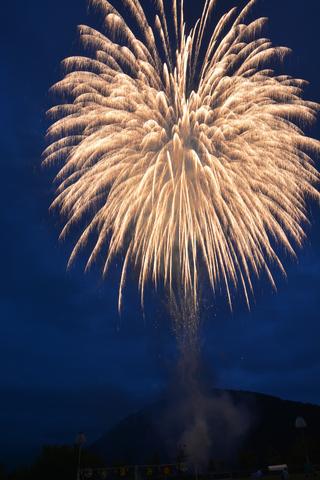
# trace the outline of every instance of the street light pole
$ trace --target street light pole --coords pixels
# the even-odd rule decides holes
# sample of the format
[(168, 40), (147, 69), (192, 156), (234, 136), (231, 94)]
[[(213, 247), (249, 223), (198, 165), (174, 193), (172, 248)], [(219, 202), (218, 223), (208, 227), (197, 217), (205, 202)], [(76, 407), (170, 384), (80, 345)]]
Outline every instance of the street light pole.
[(86, 438), (83, 432), (79, 432), (76, 438), (76, 439), (75, 443), (78, 448), (77, 470), (77, 477), (76, 475), (77, 480), (80, 480), (81, 459), (81, 455), (82, 447), (86, 441)]
[(295, 421), (295, 427), (299, 430), (301, 431), (301, 435), (303, 448), (306, 462), (306, 465), (310, 465), (310, 461), (308, 451), (306, 439), (305, 435), (305, 431), (307, 426), (307, 424), (304, 418), (302, 417), (297, 417)]

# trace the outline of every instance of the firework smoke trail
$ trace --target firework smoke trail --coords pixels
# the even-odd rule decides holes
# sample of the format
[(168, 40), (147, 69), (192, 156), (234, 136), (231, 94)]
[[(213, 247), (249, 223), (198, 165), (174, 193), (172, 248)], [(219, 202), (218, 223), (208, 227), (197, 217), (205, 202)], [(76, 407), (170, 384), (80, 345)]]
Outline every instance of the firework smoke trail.
[(67, 75), (52, 90), (62, 98), (62, 104), (48, 111), (54, 122), (48, 131), (49, 145), (44, 154), (44, 164), (60, 164), (56, 199), (52, 206), (58, 208), (66, 223), (60, 237), (65, 237), (73, 227), (86, 223), (70, 257), (70, 264), (92, 237), (96, 241), (88, 260), (87, 268), (104, 255), (104, 274), (116, 255), (121, 254), (124, 260), (120, 285), (119, 306), (128, 267), (132, 266), (138, 271), (142, 300), (146, 282), (151, 279), (156, 286), (161, 281), (171, 292), (175, 287), (174, 283), (178, 278), (185, 298), (193, 295), (195, 306), (197, 302), (199, 264), (203, 265), (214, 291), (224, 284), (231, 305), (231, 288), (242, 288), (248, 303), (252, 286), (252, 278), (265, 271), (274, 286), (271, 263), (284, 270), (273, 245), (278, 243), (294, 256), (294, 246), (300, 246), (305, 236), (303, 226), (307, 222), (306, 203), (308, 198), (319, 198), (317, 187), (319, 176), (311, 160), (320, 150), (319, 142), (304, 135), (303, 128), (315, 121), (318, 105), (301, 98), (304, 81), (273, 73), (271, 65), (288, 54), (287, 48), (273, 46), (262, 34), (266, 19), (246, 20), (256, 0), (251, 0), (241, 12), (234, 9), (223, 15), (207, 43), (211, 14), (217, 1), (207, 0), (201, 17), (189, 34), (184, 20), (182, 0), (171, 0), (172, 11), (166, 11), (163, 0), (154, 1), (155, 19), (150, 24), (139, 0), (121, 0), (127, 16), (123, 16), (106, 0), (92, 0), (92, 4), (103, 19), (102, 33), (87, 26), (79, 26), (80, 38), (87, 56), (67, 58), (63, 63)]

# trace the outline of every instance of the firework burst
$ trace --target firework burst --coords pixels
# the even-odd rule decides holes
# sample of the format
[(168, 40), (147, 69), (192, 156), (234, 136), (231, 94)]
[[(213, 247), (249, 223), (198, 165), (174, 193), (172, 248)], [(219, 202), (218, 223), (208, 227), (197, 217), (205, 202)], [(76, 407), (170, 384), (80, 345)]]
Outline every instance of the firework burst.
[(150, 23), (139, 0), (121, 0), (128, 17), (122, 15), (106, 0), (92, 0), (103, 20), (102, 33), (87, 26), (79, 26), (80, 38), (86, 55), (66, 59), (63, 63), (66, 74), (52, 89), (64, 102), (48, 111), (54, 122), (47, 132), (50, 143), (44, 154), (46, 164), (59, 163), (57, 195), (53, 204), (67, 221), (60, 236), (64, 238), (73, 227), (85, 224), (70, 257), (70, 264), (92, 237), (95, 243), (87, 262), (88, 269), (98, 257), (104, 257), (104, 274), (116, 255), (122, 255), (123, 262), (119, 302), (129, 264), (138, 271), (142, 299), (146, 281), (162, 282), (171, 292), (176, 281), (186, 296), (193, 294), (196, 303), (199, 265), (204, 265), (213, 289), (224, 284), (231, 304), (231, 287), (242, 288), (248, 302), (253, 276), (265, 271), (274, 286), (271, 267), (274, 263), (283, 268), (274, 246), (277, 242), (292, 254), (303, 241), (307, 198), (319, 198), (317, 187), (319, 176), (312, 162), (320, 147), (318, 142), (304, 135), (303, 128), (315, 121), (318, 105), (301, 98), (304, 81), (275, 73), (271, 66), (289, 52), (287, 48), (273, 46), (262, 34), (266, 19), (246, 20), (256, 0), (249, 1), (241, 12), (234, 8), (223, 16), (209, 36), (210, 18), (216, 2), (207, 0), (201, 17), (189, 33), (185, 25), (183, 0), (172, 0), (170, 16), (162, 0), (154, 1), (154, 19)]

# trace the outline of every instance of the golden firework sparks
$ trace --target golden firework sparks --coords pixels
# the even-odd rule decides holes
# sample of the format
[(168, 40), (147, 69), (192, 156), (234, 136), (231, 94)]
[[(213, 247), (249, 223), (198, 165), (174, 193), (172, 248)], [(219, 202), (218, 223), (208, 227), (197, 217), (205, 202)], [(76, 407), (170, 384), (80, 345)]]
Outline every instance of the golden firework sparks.
[[(54, 122), (47, 132), (51, 144), (44, 152), (46, 164), (59, 163), (57, 195), (52, 207), (57, 207), (66, 221), (61, 237), (65, 237), (71, 228), (86, 223), (71, 254), (70, 264), (92, 236), (96, 242), (87, 263), (88, 269), (99, 256), (105, 254), (103, 273), (117, 254), (124, 255), (120, 287), (119, 304), (128, 266), (132, 264), (138, 272), (142, 299), (146, 282), (151, 279), (156, 285), (160, 280), (171, 291), (177, 278), (185, 295), (192, 291), (196, 302), (199, 265), (204, 265), (214, 291), (218, 285), (225, 285), (231, 306), (231, 287), (242, 287), (248, 302), (253, 276), (265, 271), (274, 286), (270, 264), (275, 263), (284, 270), (274, 246), (277, 242), (294, 256), (294, 246), (300, 246), (304, 238), (303, 224), (307, 223), (306, 204), (307, 198), (319, 198), (317, 187), (319, 175), (311, 160), (320, 150), (319, 142), (306, 136), (302, 129), (316, 120), (318, 105), (302, 98), (303, 81), (283, 75), (277, 76), (271, 67), (275, 60), (283, 58), (288, 52), (287, 48), (273, 46), (262, 34), (266, 19), (246, 20), (256, 0), (250, 0), (242, 11), (232, 10), (221, 17), (208, 41), (204, 40), (211, 28), (209, 20), (216, 1), (207, 0), (201, 17), (189, 34), (185, 25), (183, 0), (172, 0), (172, 10), (169, 17), (162, 0), (154, 1), (155, 18), (151, 25), (139, 0), (121, 0), (128, 20), (106, 0), (92, 0), (103, 19), (103, 33), (87, 26), (79, 26), (80, 38), (88, 56), (67, 58), (64, 62), (65, 77), (52, 88), (66, 102), (49, 110)], [(129, 18), (134, 24), (134, 30), (129, 25)]]

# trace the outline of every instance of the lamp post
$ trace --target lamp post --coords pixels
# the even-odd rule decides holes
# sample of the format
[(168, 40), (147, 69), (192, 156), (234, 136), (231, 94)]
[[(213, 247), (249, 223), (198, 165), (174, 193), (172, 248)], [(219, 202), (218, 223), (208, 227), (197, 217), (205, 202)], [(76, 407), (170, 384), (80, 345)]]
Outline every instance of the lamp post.
[(310, 465), (310, 461), (308, 453), (307, 443), (306, 441), (305, 432), (307, 425), (307, 424), (304, 418), (302, 417), (297, 417), (295, 421), (295, 428), (301, 431), (301, 435), (303, 448), (305, 456), (306, 465)]
[(79, 432), (76, 438), (75, 443), (75, 444), (78, 448), (77, 470), (77, 480), (80, 480), (80, 476), (81, 458), (81, 453), (82, 447), (86, 441), (86, 438), (83, 432)]

